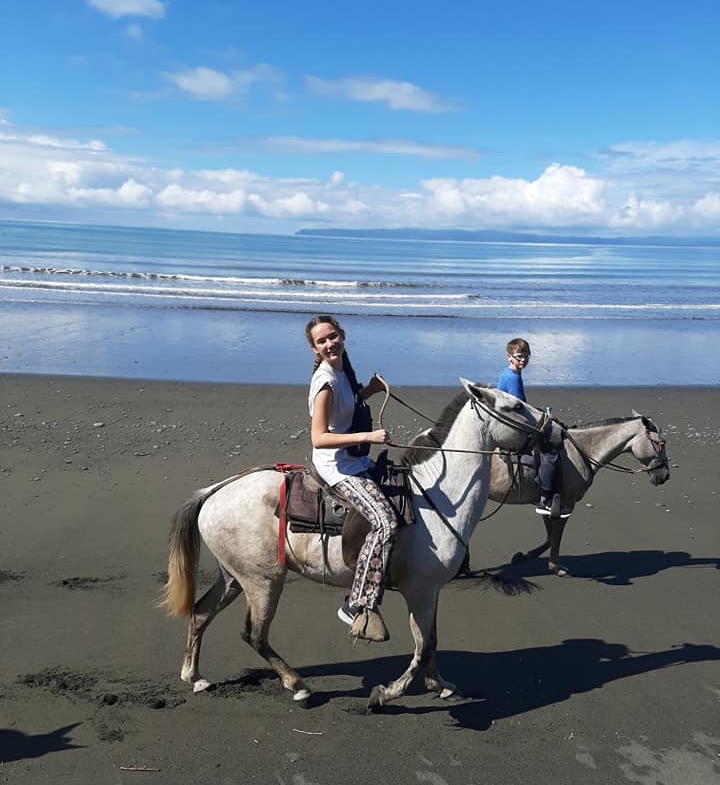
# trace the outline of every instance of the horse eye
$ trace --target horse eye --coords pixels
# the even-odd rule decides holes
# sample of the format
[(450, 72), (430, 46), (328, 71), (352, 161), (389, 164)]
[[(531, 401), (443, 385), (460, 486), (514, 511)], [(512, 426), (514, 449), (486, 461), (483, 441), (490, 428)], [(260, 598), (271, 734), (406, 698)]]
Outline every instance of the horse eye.
[(514, 405), (513, 410), (516, 411), (522, 411), (523, 409), (524, 408), (522, 403), (520, 402), (518, 402), (518, 403)]

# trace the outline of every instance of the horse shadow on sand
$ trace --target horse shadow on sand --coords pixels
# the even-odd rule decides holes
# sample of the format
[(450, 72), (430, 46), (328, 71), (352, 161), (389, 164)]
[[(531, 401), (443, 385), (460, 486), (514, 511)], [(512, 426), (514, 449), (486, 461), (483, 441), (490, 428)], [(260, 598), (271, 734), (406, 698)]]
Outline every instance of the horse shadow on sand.
[[(594, 690), (621, 679), (692, 662), (720, 661), (720, 647), (686, 642), (661, 651), (645, 653), (634, 653), (625, 644), (583, 638), (566, 640), (553, 645), (490, 653), (449, 650), (438, 651), (438, 664), (441, 672), (459, 686), (465, 696), (461, 700), (443, 701), (426, 693), (420, 676), (409, 689), (406, 696), (427, 695), (428, 701), (422, 705), (400, 699), (376, 710), (389, 715), (419, 715), (441, 712), (448, 714), (459, 727), (475, 730), (487, 730), (495, 720), (522, 715), (534, 709), (563, 702), (574, 695)], [(345, 699), (344, 709), (351, 713), (365, 713), (371, 687), (397, 677), (407, 669), (410, 653), (406, 654), (308, 666), (297, 670), (314, 691), (307, 705), (313, 708)], [(613, 585), (631, 585), (635, 579), (654, 575), (671, 568), (684, 567), (720, 569), (720, 558), (692, 558), (689, 553), (643, 550), (562, 557), (572, 576)], [(452, 581), (455, 589), (497, 591), (507, 595), (531, 594), (543, 588), (528, 578), (548, 575), (545, 559), (513, 565), (507, 564), (475, 570)], [(210, 691), (218, 697), (241, 697), (255, 690), (274, 695), (283, 692), (275, 673), (267, 668), (249, 671), (237, 678), (216, 684)], [(354, 686), (334, 687), (338, 680), (361, 680)], [(323, 683), (332, 685), (323, 691)]]
[(68, 737), (71, 731), (82, 723), (74, 723), (59, 728), (46, 734), (26, 734), (20, 731), (0, 728), (0, 760), (6, 763), (26, 759), (39, 758), (49, 753), (81, 748), (80, 745), (73, 744)]
[[(708, 557), (702, 558), (692, 557), (688, 552), (653, 550), (638, 550), (636, 551), (611, 551), (578, 556), (563, 555), (561, 559), (562, 564), (568, 571), (570, 577), (583, 578), (610, 585), (624, 586), (633, 584), (634, 579), (651, 576), (673, 568), (708, 568), (720, 569), (720, 557)], [(523, 579), (548, 575), (547, 560), (542, 557), (534, 560), (515, 564), (505, 564), (471, 571), (469, 575), (461, 576), (456, 580), (490, 579), (502, 585), (494, 587), (504, 591), (503, 585), (511, 585), (516, 581), (522, 592)]]
[[(495, 720), (522, 715), (534, 709), (562, 702), (577, 694), (591, 691), (618, 680), (666, 668), (693, 662), (720, 661), (720, 647), (685, 643), (661, 651), (638, 654), (632, 652), (626, 645), (597, 639), (569, 639), (554, 645), (491, 653), (445, 650), (437, 652), (440, 670), (460, 685), (464, 693), (464, 698), (448, 701), (432, 698), (425, 692), (421, 678), (415, 679), (406, 696), (428, 695), (428, 702), (423, 706), (411, 705), (402, 699), (376, 710), (389, 715), (419, 715), (442, 712), (452, 717), (458, 727), (474, 730), (488, 730)], [(297, 669), (315, 690), (307, 706), (314, 708), (345, 699), (344, 709), (350, 713), (365, 713), (368, 697), (373, 686), (399, 675), (408, 665), (407, 654), (363, 660), (320, 664)], [(252, 670), (238, 678), (218, 684), (211, 691), (220, 697), (245, 696), (254, 689), (277, 695), (282, 690), (274, 673), (268, 669)], [(360, 686), (322, 690), (323, 681), (350, 678), (360, 679)]]

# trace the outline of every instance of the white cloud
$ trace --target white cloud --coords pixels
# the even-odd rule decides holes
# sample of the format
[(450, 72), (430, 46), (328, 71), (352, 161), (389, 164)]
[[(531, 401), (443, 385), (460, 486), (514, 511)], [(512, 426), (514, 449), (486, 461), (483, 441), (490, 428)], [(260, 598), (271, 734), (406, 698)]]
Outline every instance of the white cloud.
[(715, 192), (707, 194), (698, 200), (694, 205), (694, 209), (698, 216), (710, 220), (720, 223), (720, 193)]
[(252, 85), (263, 82), (274, 82), (280, 80), (280, 72), (271, 66), (264, 64), (259, 64), (251, 68), (243, 70), (236, 70), (228, 74), (203, 66), (177, 72), (164, 74), (165, 79), (196, 100), (221, 100), (234, 95), (246, 95)]
[(535, 181), (498, 177), (479, 180), (432, 179), (422, 183), (429, 193), (432, 205), (447, 218), (461, 220), (474, 216), (490, 219), (503, 225), (518, 223), (525, 225), (580, 225), (595, 221), (607, 211), (603, 196), (604, 186), (602, 181), (588, 176), (581, 168), (551, 164)]
[[(6, 122), (0, 125), (0, 208), (18, 216), (18, 206), (36, 206), (64, 219), (91, 222), (100, 210), (104, 219), (120, 223), (131, 213), (147, 225), (162, 225), (172, 218), (200, 228), (219, 217), (240, 230), (244, 219), (259, 217), (297, 227), (320, 222), (327, 226), (369, 227), (422, 227), (431, 228), (476, 227), (548, 232), (643, 233), (662, 234), (683, 233), (718, 234), (720, 227), (720, 187), (706, 188), (671, 199), (664, 194), (674, 191), (669, 180), (658, 190), (635, 188), (635, 176), (623, 181), (612, 164), (602, 174), (555, 162), (532, 179), (495, 176), (484, 178), (435, 178), (423, 180), (414, 188), (392, 188), (372, 182), (349, 182), (341, 170), (328, 171), (322, 177), (272, 177), (242, 168), (165, 169), (155, 163), (116, 153), (99, 139), (75, 139), (40, 130), (23, 130)], [(685, 169), (676, 157), (677, 177), (685, 182)], [(707, 172), (717, 167), (718, 161), (709, 155)], [(356, 152), (355, 142), (348, 142), (350, 152)], [(401, 140), (396, 154), (405, 154)]]
[(165, 73), (165, 78), (181, 90), (188, 93), (194, 98), (200, 100), (216, 100), (224, 98), (231, 94), (233, 88), (232, 81), (226, 74), (204, 67), (199, 67), (190, 70), (174, 73)]
[(434, 94), (407, 82), (369, 77), (349, 77), (336, 80), (328, 80), (309, 75), (304, 78), (308, 89), (316, 94), (346, 100), (360, 102), (378, 102), (387, 104), (392, 110), (406, 110), (424, 113), (442, 113), (456, 110), (457, 108), (444, 101)]
[(148, 187), (142, 185), (131, 179), (124, 182), (117, 188), (69, 188), (66, 195), (70, 201), (78, 206), (95, 206), (140, 209), (147, 208), (151, 204), (152, 190)]
[(674, 202), (698, 198), (696, 194), (720, 190), (720, 139), (708, 140), (679, 140), (667, 143), (647, 142), (627, 142), (614, 145), (601, 153), (598, 157), (605, 165), (605, 177), (626, 190), (631, 190), (639, 194), (641, 199), (651, 194), (655, 197)]
[(165, 4), (157, 0), (87, 0), (87, 4), (102, 13), (114, 19), (120, 18), (124, 16), (143, 16), (151, 18), (162, 18), (165, 13)]
[(87, 142), (82, 142), (71, 139), (65, 139), (43, 134), (7, 132), (0, 132), (0, 142), (21, 142), (28, 145), (42, 147), (50, 147), (74, 150), (86, 150), (101, 151), (107, 149), (102, 141), (94, 140)]
[(296, 137), (270, 137), (265, 140), (265, 144), (290, 152), (309, 153), (361, 152), (413, 156), (432, 159), (459, 159), (472, 160), (478, 158), (481, 153), (471, 148), (454, 146), (422, 144), (408, 140), (396, 139), (361, 140), (337, 139), (312, 139)]
[(287, 219), (308, 220), (312, 218), (324, 217), (328, 212), (330, 208), (328, 204), (303, 192), (298, 192), (288, 196), (268, 199), (259, 195), (253, 195), (249, 198), (260, 216), (278, 219)]
[(260, 63), (247, 69), (241, 70), (233, 70), (231, 75), (235, 89), (242, 93), (246, 93), (252, 85), (260, 83), (276, 83), (281, 81), (282, 77), (280, 70), (268, 64)]
[(239, 189), (228, 192), (221, 192), (208, 189), (196, 189), (185, 187), (179, 184), (171, 184), (156, 194), (155, 199), (157, 205), (163, 208), (181, 212), (199, 212), (211, 214), (216, 213), (225, 214), (242, 213), (246, 205), (247, 195), (244, 190)]
[(608, 223), (612, 228), (616, 228), (645, 231), (660, 232), (663, 227), (672, 226), (685, 216), (686, 210), (679, 206), (675, 206), (668, 202), (660, 200), (639, 198), (634, 194), (630, 194), (625, 204), (616, 212), (608, 218)]

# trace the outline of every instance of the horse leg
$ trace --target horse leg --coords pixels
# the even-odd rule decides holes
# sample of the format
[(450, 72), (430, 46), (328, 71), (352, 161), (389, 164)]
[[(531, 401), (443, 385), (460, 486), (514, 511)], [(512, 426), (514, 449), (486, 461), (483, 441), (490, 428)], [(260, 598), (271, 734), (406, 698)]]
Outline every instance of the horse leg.
[(217, 614), (231, 603), (242, 592), (242, 588), (235, 578), (225, 571), (220, 564), (220, 568), (218, 576), (212, 586), (195, 604), (189, 621), (187, 641), (181, 671), (181, 679), (192, 684), (194, 693), (200, 692), (211, 686), (209, 681), (202, 677), (199, 671), (199, 660), (202, 638), (206, 628)]
[(550, 516), (542, 516), (546, 531), (546, 540), (538, 546), (530, 550), (526, 553), (520, 552), (515, 553), (511, 560), (511, 564), (517, 564), (537, 558), (547, 551), (551, 546), (551, 520)]
[[(425, 686), (428, 691), (437, 693), (441, 699), (462, 698), (455, 684), (443, 679), (439, 672), (437, 664), (437, 600), (436, 598), (435, 612), (432, 618), (430, 632), (428, 636), (428, 644), (426, 648), (429, 654), (425, 668)], [(422, 649), (423, 641), (422, 631), (411, 613), (410, 620), (410, 626), (417, 651)]]
[(568, 570), (560, 564), (559, 555), (560, 545), (567, 519), (554, 518), (550, 520), (550, 529), (549, 533), (550, 543), (550, 555), (548, 563), (548, 567), (551, 572), (561, 577), (568, 574)]
[(415, 644), (413, 657), (407, 670), (398, 678), (387, 685), (378, 685), (373, 688), (368, 703), (368, 709), (383, 705), (405, 694), (416, 675), (423, 669), (427, 669), (426, 687), (430, 690), (436, 691), (441, 697), (446, 698), (456, 693), (456, 686), (441, 679), (437, 671), (435, 660), (437, 641), (436, 619), (439, 590), (435, 588), (430, 596), (426, 594), (413, 600), (406, 598), (410, 615), (409, 619), (411, 631)]
[(437, 664), (437, 652), (435, 647), (426, 666), (425, 685), (426, 689), (431, 692), (436, 692), (440, 698), (447, 700), (458, 699), (462, 699), (463, 695), (454, 684), (442, 678), (439, 672)]
[(252, 583), (246, 583), (245, 587), (247, 610), (242, 638), (270, 665), (280, 678), (284, 688), (292, 692), (294, 701), (299, 702), (306, 701), (312, 694), (298, 674), (269, 644), (268, 637), (270, 626), (275, 614), (284, 585), (285, 573), (280, 577), (256, 580)]

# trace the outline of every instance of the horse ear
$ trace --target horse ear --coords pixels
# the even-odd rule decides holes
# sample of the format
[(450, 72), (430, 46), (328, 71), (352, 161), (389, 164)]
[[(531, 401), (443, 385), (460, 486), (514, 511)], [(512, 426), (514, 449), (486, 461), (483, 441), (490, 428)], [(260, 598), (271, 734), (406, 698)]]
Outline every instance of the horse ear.
[(492, 390), (489, 387), (472, 382), (463, 377), (459, 377), (460, 382), (470, 397), (482, 400), (492, 406), (494, 406), (495, 397)]
[(459, 381), (468, 394), (473, 395), (472, 387), (475, 385), (467, 379), (463, 377), (459, 377)]
[(649, 430), (653, 430), (655, 426), (652, 420), (648, 417), (640, 413), (633, 409), (632, 412), (633, 416), (641, 418), (643, 424), (645, 428)]

